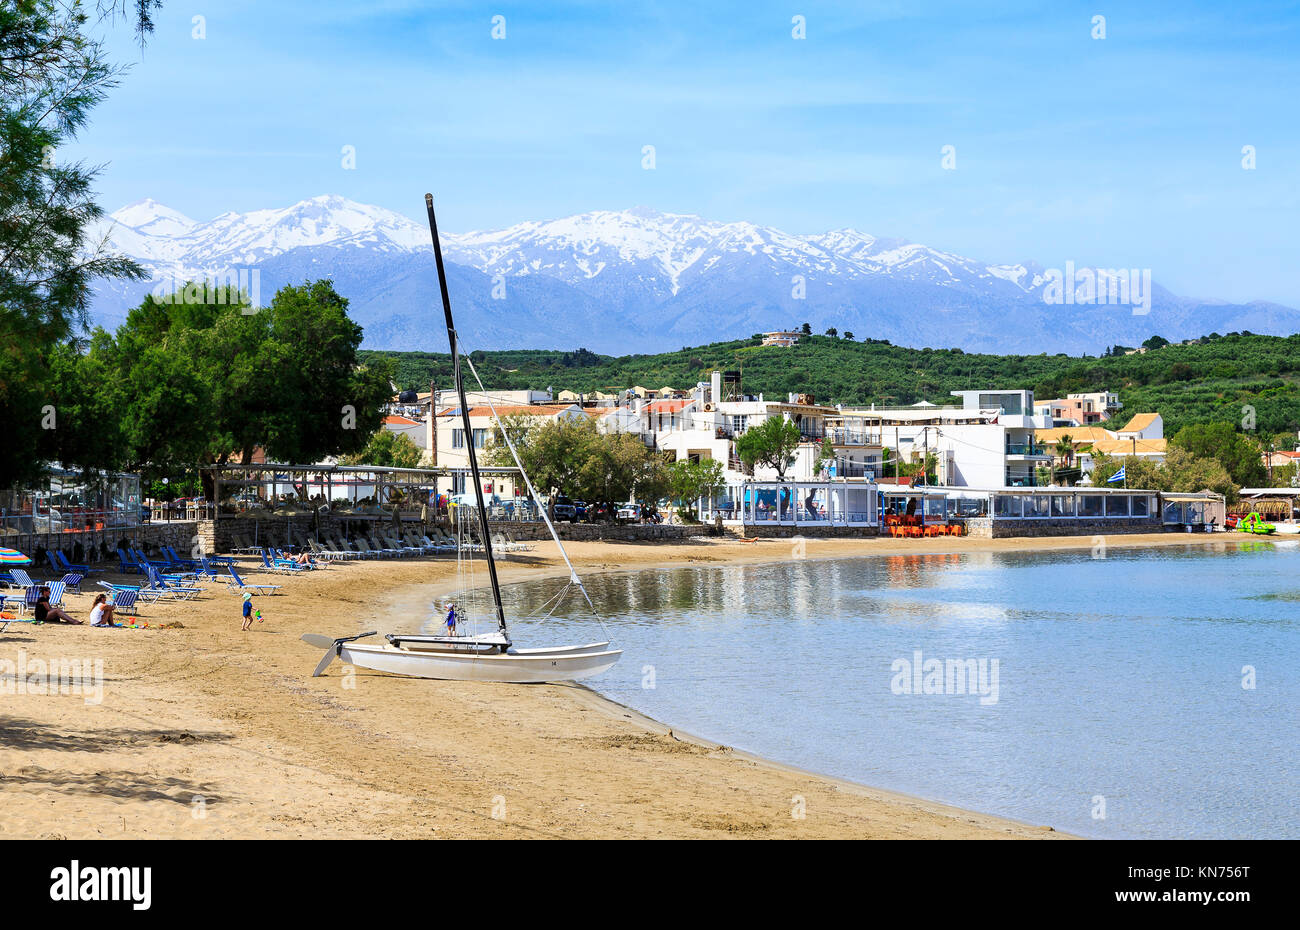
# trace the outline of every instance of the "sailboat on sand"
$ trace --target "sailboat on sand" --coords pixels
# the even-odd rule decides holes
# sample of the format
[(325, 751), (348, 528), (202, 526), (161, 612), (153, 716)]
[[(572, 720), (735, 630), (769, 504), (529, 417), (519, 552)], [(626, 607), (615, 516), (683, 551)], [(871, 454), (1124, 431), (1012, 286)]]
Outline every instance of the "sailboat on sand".
[[(496, 623), (495, 631), (478, 635), (386, 634), (384, 644), (359, 642), (377, 634), (373, 631), (337, 638), (304, 633), (302, 641), (326, 650), (312, 677), (321, 675), (334, 659), (384, 673), (422, 678), (523, 683), (567, 681), (593, 676), (611, 668), (621, 656), (621, 650), (610, 647), (609, 641), (559, 647), (517, 648), (511, 640), (502, 603), (486, 506), (474, 442), (466, 443), (483, 552), (487, 566)], [(462, 375), (461, 363), (431, 193), (425, 199), (460, 409), (466, 437), (473, 435)], [(570, 585), (576, 585), (590, 606), (590, 601), (547, 514), (542, 515), (570, 572)], [(505, 428), (501, 433), (535, 499), (536, 494)]]

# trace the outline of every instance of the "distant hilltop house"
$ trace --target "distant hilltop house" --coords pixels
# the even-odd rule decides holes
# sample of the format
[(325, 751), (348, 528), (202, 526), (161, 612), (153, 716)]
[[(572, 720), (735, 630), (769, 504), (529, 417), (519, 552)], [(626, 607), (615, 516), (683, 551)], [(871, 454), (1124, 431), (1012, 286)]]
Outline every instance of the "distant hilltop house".
[(1280, 468), (1300, 464), (1300, 451), (1284, 450), (1277, 450), (1269, 452), (1265, 452), (1261, 455), (1263, 466), (1271, 468)]
[(790, 347), (796, 344), (801, 339), (802, 333), (795, 331), (776, 331), (762, 334), (762, 346), (769, 346)]

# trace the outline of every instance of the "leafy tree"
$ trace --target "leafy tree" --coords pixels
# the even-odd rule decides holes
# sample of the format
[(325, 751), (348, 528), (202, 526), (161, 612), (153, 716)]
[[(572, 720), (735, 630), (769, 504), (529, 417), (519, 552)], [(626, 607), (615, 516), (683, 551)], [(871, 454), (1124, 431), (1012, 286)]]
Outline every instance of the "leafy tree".
[(819, 448), (817, 457), (814, 466), (814, 473), (820, 473), (825, 463), (835, 461), (837, 457), (834, 445), (829, 436), (824, 438)]
[(779, 478), (784, 478), (786, 469), (794, 462), (797, 449), (801, 439), (797, 424), (781, 416), (770, 416), (757, 425), (748, 429), (735, 443), (736, 452), (744, 464), (752, 470), (758, 464), (775, 469)]
[(1158, 335), (1153, 335), (1142, 343), (1142, 347), (1150, 351), (1159, 349), (1164, 347), (1170, 345), (1169, 341)]
[(325, 281), (281, 288), (268, 307), (251, 313), (242, 295), (219, 288), (188, 287), (166, 299), (147, 296), (113, 335), (97, 330), (84, 357), (71, 369), (79, 374), (60, 380), (57, 407), (77, 411), (85, 407), (115, 426), (117, 462), (150, 474), (176, 473), (201, 462), (250, 461), (254, 447), (263, 446), (270, 458), (309, 463), (330, 455), (359, 452), (382, 423), (382, 406), (390, 399), (392, 364), (381, 359), (362, 365), (356, 359), (362, 331), (346, 314), (347, 302)]
[(1261, 451), (1255, 442), (1235, 430), (1232, 424), (1219, 422), (1192, 425), (1181, 428), (1170, 442), (1170, 447), (1184, 450), (1196, 457), (1214, 460), (1221, 464), (1238, 486), (1261, 486), (1266, 478), (1266, 471), (1261, 459)]
[(1098, 456), (1095, 460), (1092, 478), (1094, 486), (1105, 487), (1108, 479), (1124, 467), (1126, 471), (1127, 487), (1178, 492), (1196, 492), (1207, 490), (1222, 494), (1230, 504), (1237, 499), (1239, 487), (1223, 465), (1215, 459), (1196, 456), (1184, 449), (1171, 446), (1163, 463), (1133, 456), (1123, 457)]
[(834, 327), (829, 327), (824, 333), (832, 338), (837, 338), (838, 334), (838, 330)]
[(801, 327), (801, 331), (803, 335), (811, 335), (812, 332), (810, 323), (804, 322)]
[[(504, 426), (519, 455), (523, 467), (539, 493), (579, 496), (579, 472), (600, 435), (591, 420), (577, 421), (555, 418), (541, 424), (534, 418), (506, 417)], [(497, 436), (486, 451), (485, 460), (494, 465), (513, 465), (514, 461), (505, 443)]]
[(697, 461), (682, 459), (673, 462), (667, 466), (667, 495), (679, 506), (679, 513), (684, 513), (683, 508), (688, 507), (701, 498), (712, 496), (723, 484), (723, 470), (722, 463), (713, 459), (701, 459)]
[(626, 433), (597, 434), (583, 449), (584, 457), (577, 469), (578, 491), (584, 499), (613, 505), (635, 496), (650, 503), (656, 500), (663, 488), (662, 460), (645, 445), (638, 436)]
[(405, 434), (381, 428), (372, 435), (364, 448), (354, 455), (343, 456), (340, 460), (344, 465), (368, 465), (380, 467), (414, 468), (419, 466), (424, 456), (424, 451)]
[[(32, 478), (41, 469), (34, 449), (50, 441), (40, 433), (49, 416), (43, 395), (51, 380), (50, 352), (84, 326), (90, 284), (97, 278), (139, 278), (144, 272), (135, 262), (109, 254), (104, 242), (91, 241), (87, 228), (103, 215), (90, 190), (97, 171), (81, 162), (64, 162), (59, 152), (73, 142), (94, 108), (115, 85), (121, 70), (108, 63), (102, 43), (87, 36), (88, 17), (79, 5), (43, 0), (9, 0), (0, 4), (0, 422), (5, 423), (6, 443), (0, 458), (0, 487)], [(137, 28), (141, 37), (152, 27), (149, 16), (154, 0), (138, 0)], [(117, 4), (105, 1), (101, 8), (112, 12)]]
[(843, 334), (844, 338), (851, 341), (855, 338), (853, 332), (846, 330)]
[(1053, 473), (1051, 481), (1055, 482), (1055, 460), (1060, 459), (1064, 469), (1069, 469), (1073, 457), (1074, 451), (1073, 443), (1070, 436), (1067, 434), (1061, 437), (1054, 446)]

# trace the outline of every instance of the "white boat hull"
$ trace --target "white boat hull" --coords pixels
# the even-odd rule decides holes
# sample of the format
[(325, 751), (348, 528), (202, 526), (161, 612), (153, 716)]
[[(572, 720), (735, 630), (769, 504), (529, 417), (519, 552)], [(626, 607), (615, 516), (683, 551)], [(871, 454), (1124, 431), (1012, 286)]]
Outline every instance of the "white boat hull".
[(1300, 524), (1294, 523), (1275, 523), (1275, 534), (1282, 535), (1300, 535)]
[(613, 666), (621, 655), (621, 650), (608, 648), (608, 643), (552, 648), (516, 649), (512, 647), (503, 653), (492, 648), (445, 646), (399, 647), (348, 642), (337, 647), (341, 661), (379, 672), (417, 678), (514, 683), (538, 683), (576, 680), (600, 674)]

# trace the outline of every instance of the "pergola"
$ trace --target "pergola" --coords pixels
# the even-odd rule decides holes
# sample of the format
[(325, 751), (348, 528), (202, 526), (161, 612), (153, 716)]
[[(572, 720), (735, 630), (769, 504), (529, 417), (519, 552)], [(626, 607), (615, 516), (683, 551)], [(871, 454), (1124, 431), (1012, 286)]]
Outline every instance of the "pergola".
[[(406, 468), (360, 465), (298, 465), (279, 463), (227, 464), (203, 466), (212, 476), (218, 516), (239, 511), (239, 505), (244, 504), (244, 510), (265, 511), (268, 515), (283, 516), (327, 508), (341, 517), (361, 519), (391, 518), (394, 510), (417, 511), (428, 499), (428, 493), (437, 489), (439, 479), (469, 475), (469, 468)], [(225, 495), (254, 487), (260, 492), (269, 490), (269, 498), (256, 494), (256, 501), (266, 500), (267, 504), (254, 504), (246, 498), (236, 501), (234, 512), (225, 501)], [(479, 470), (482, 477), (520, 477), (519, 468), (512, 466), (482, 466)], [(282, 490), (293, 495), (292, 499), (280, 502)], [(336, 489), (343, 491), (343, 498), (335, 497)], [(361, 504), (361, 498), (370, 498), (369, 503)]]

